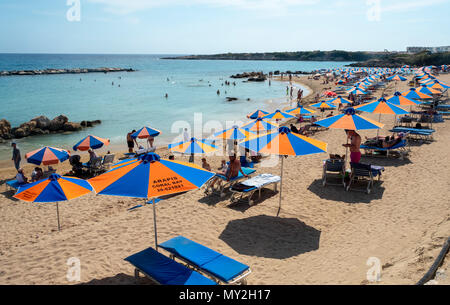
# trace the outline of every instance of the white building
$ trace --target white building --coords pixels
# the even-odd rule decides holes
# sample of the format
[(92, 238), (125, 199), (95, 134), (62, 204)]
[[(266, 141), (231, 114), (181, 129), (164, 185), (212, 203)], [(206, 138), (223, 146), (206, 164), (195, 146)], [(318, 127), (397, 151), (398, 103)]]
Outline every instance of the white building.
[(407, 53), (413, 54), (414, 53), (418, 53), (424, 51), (429, 51), (433, 53), (437, 53), (450, 52), (450, 46), (443, 46), (439, 47), (407, 47)]

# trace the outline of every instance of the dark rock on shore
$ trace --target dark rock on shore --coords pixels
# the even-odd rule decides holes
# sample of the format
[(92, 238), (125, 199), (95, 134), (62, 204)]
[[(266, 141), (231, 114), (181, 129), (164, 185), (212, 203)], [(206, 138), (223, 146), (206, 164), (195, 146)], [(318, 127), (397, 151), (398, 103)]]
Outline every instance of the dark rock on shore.
[(93, 73), (97, 73), (120, 72), (133, 72), (138, 71), (131, 68), (79, 68), (75, 69), (53, 69), (37, 70), (5, 71), (0, 71), (0, 76), (16, 76), (37, 75), (63, 74), (72, 74)]
[(228, 102), (233, 101), (239, 100), (237, 99), (239, 98), (231, 97), (226, 97), (226, 98)]
[(22, 124), (18, 127), (12, 128), (9, 122), (4, 119), (0, 120), (0, 135), (1, 143), (5, 140), (16, 138), (18, 139), (30, 136), (43, 135), (54, 133), (72, 132), (79, 131), (86, 127), (91, 127), (97, 124), (101, 124), (101, 120), (89, 121), (82, 121), (81, 123), (73, 122), (69, 122), (68, 116), (60, 115), (51, 120), (45, 116), (41, 116), (34, 118), (28, 122)]

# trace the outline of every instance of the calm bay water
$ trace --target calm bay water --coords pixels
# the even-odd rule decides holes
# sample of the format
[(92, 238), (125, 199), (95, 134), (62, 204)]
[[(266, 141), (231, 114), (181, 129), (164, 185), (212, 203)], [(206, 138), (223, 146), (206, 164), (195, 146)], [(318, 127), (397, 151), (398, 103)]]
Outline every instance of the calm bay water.
[[(202, 113), (203, 123), (214, 120), (222, 123), (229, 120), (246, 121), (245, 115), (257, 109), (276, 109), (278, 103), (286, 102), (286, 83), (278, 82), (266, 83), (246, 83), (228, 78), (233, 74), (251, 71), (262, 71), (266, 73), (277, 70), (308, 71), (325, 68), (339, 68), (350, 63), (342, 62), (291, 62), (269, 61), (211, 61), (161, 60), (162, 55), (87, 55), (15, 54), (0, 54), (0, 70), (33, 70), (51, 68), (85, 68), (108, 67), (132, 68), (139, 71), (134, 72), (25, 76), (0, 77), (0, 119), (5, 118), (15, 127), (39, 115), (45, 115), (51, 119), (61, 114), (67, 115), (70, 121), (79, 122), (83, 120), (101, 120), (102, 124), (75, 133), (28, 137), (17, 141), (22, 153), (47, 145), (71, 150), (73, 145), (86, 135), (91, 134), (110, 139), (113, 145), (122, 145), (126, 149), (125, 136), (128, 131), (146, 126), (151, 126), (163, 131), (156, 144), (160, 146), (172, 142), (181, 130), (172, 133), (173, 122), (185, 121), (192, 125), (194, 120), (194, 113)], [(11, 148), (8, 142), (0, 145), (0, 160), (10, 158)], [(236, 82), (236, 86), (221, 85), (227, 80)], [(237, 97), (239, 101), (227, 102), (227, 97)], [(220, 90), (221, 94), (217, 95), (216, 90)]]

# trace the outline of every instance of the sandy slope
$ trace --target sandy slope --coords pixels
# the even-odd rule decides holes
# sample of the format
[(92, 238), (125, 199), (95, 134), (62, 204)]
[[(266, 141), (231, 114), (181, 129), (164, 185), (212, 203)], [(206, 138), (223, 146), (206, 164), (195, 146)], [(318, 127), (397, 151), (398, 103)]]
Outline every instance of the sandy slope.
[[(241, 204), (231, 208), (226, 206), (227, 200), (205, 197), (201, 190), (195, 191), (168, 199), (157, 205), (158, 237), (160, 242), (181, 234), (251, 266), (253, 271), (248, 284), (366, 284), (367, 261), (370, 256), (379, 258), (383, 267), (380, 284), (412, 284), (419, 280), (432, 263), (450, 232), (449, 212), (450, 160), (449, 148), (450, 130), (448, 121), (433, 126), (437, 130), (434, 143), (411, 147), (410, 158), (403, 160), (363, 159), (363, 162), (386, 166), (381, 185), (370, 195), (357, 192), (345, 192), (342, 187), (321, 187), (321, 161), (327, 158), (326, 154), (305, 157), (289, 158), (285, 161), (282, 214), (277, 219), (278, 194), (269, 190), (263, 193), (263, 200), (253, 207)], [(13, 193), (1, 190), (0, 198), (0, 284), (72, 284), (66, 280), (68, 258), (77, 257), (81, 262), (81, 282), (95, 284), (134, 284), (133, 267), (123, 260), (127, 256), (154, 244), (152, 207), (146, 206), (129, 213), (127, 209), (143, 201), (126, 198), (90, 195), (60, 204), (62, 231), (56, 232), (56, 208), (54, 204), (34, 204), (21, 202), (12, 198)], [(344, 131), (331, 130), (319, 133), (313, 137), (329, 143), (329, 152), (345, 154), (341, 144), (345, 142)], [(0, 179), (12, 178), (13, 168), (5, 167), (0, 170)], [(392, 116), (382, 116), (382, 122), (388, 125), (381, 134), (385, 134), (394, 121)], [(258, 168), (259, 173), (265, 172), (279, 174), (280, 167)], [(315, 90), (322, 87), (318, 82), (303, 82)], [(218, 167), (221, 157), (208, 158), (214, 167)], [(376, 131), (361, 132), (361, 136), (374, 136)], [(441, 78), (450, 84), (450, 77), (446, 75)], [(366, 115), (377, 120), (379, 115)]]

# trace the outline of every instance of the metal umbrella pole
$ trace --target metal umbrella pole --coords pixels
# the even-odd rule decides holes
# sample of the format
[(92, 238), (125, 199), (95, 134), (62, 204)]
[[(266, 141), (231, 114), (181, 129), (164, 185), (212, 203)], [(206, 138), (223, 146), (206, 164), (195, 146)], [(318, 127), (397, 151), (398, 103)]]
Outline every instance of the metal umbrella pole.
[(153, 199), (153, 210), (154, 222), (154, 226), (155, 242), (155, 248), (157, 252), (158, 250), (157, 233), (156, 214), (156, 201), (154, 197)]
[(279, 208), (277, 214), (277, 218), (279, 215), (281, 210), (282, 194), (283, 178), (283, 172), (284, 160), (284, 156), (280, 156), (281, 160), (281, 172), (280, 189), (279, 206)]
[(59, 209), (58, 202), (56, 202), (57, 214), (58, 229), (59, 232), (60, 230), (60, 224), (59, 213)]

